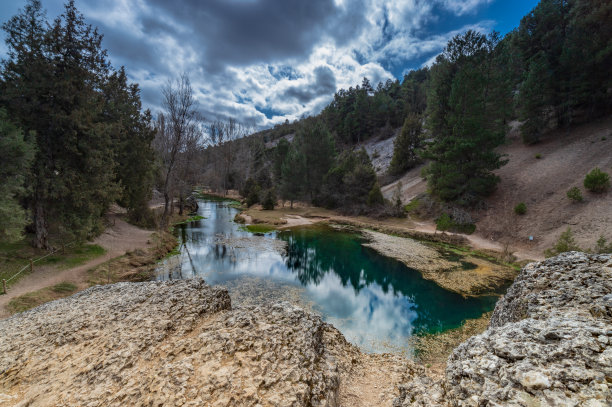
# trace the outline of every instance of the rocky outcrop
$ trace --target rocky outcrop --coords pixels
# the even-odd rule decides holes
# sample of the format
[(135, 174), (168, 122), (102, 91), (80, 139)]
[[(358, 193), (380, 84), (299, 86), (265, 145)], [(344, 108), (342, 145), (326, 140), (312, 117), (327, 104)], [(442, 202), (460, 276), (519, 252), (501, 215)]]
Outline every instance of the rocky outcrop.
[(72, 405), (107, 405), (111, 406), (140, 405), (255, 405), (262, 401), (277, 405), (333, 405), (338, 386), (337, 366), (326, 359), (322, 338), (326, 325), (318, 318), (286, 304), (257, 308), (231, 310), (229, 295), (225, 289), (206, 286), (201, 280), (158, 283), (126, 283), (95, 287), (67, 299), (53, 302), (18, 316), (0, 322), (0, 393), (9, 404), (47, 406)]
[[(419, 378), (401, 387), (401, 395), (396, 401), (396, 406), (423, 405), (485, 406), (612, 406), (612, 256), (570, 252), (542, 262), (531, 264), (524, 268), (504, 298), (499, 301), (493, 313), (489, 328), (483, 333), (471, 338), (456, 348), (448, 360), (445, 380), (427, 385)], [(432, 387), (442, 389), (442, 394), (432, 399)]]
[(201, 279), (169, 282), (125, 283), (94, 287), (68, 298), (52, 302), (0, 322), (0, 406), (390, 406), (607, 406), (612, 404), (612, 255), (567, 254), (525, 267), (504, 298), (498, 302), (488, 329), (457, 347), (449, 358), (444, 379), (435, 381), (427, 376), (424, 368), (396, 355), (365, 355), (347, 342), (340, 333), (318, 317), (286, 303), (262, 306), (232, 308), (228, 293), (224, 288), (207, 286)]
[(228, 292), (223, 288), (207, 286), (201, 279), (168, 282), (126, 283), (94, 287), (68, 298), (52, 302), (0, 322), (0, 406), (294, 406), (336, 406), (365, 390), (341, 386), (341, 378), (348, 384), (358, 371), (374, 393), (368, 395), (374, 402), (365, 405), (391, 404), (397, 384), (420, 369), (413, 364), (398, 357), (375, 356), (370, 361), (382, 371), (379, 384), (368, 381), (364, 361), (370, 360), (346, 341), (339, 332), (316, 316), (286, 303), (257, 307), (241, 307), (232, 309)]

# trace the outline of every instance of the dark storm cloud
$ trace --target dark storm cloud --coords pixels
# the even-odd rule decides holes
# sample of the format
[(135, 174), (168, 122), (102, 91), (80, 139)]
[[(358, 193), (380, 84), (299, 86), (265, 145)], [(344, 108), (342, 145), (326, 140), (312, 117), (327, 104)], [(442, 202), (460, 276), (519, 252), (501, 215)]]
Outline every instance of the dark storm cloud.
[(302, 86), (293, 86), (287, 89), (284, 96), (296, 99), (299, 103), (304, 104), (322, 95), (328, 95), (335, 92), (336, 88), (336, 78), (330, 68), (326, 67), (317, 67), (314, 72), (315, 74), (315, 79), (314, 83), (309, 83)]
[(143, 46), (142, 40), (129, 31), (122, 29), (106, 29), (104, 32), (103, 44), (110, 52), (113, 65), (126, 65), (146, 67), (157, 67), (160, 63), (160, 57), (157, 53), (157, 48), (148, 46)]
[[(441, 50), (447, 39), (444, 33), (426, 34), (429, 38), (414, 36), (413, 29), (420, 29), (427, 19), (434, 3), (461, 15), (490, 0), (75, 0), (87, 21), (98, 27), (104, 35), (103, 43), (114, 66), (124, 65), (131, 80), (139, 83), (144, 106), (156, 112), (161, 108), (161, 86), (185, 72), (189, 75), (202, 113), (209, 119), (235, 117), (239, 120), (265, 126), (319, 112), (332, 97), (337, 88), (355, 86), (367, 75), (373, 85), (393, 77), (390, 67), (405, 67), (409, 59), (432, 55)], [(5, 22), (27, 0), (14, 0), (15, 4), (0, 2), (0, 14)], [(41, 0), (51, 19), (61, 13), (63, 0)], [(0, 55), (7, 51), (0, 45)]]
[(212, 70), (222, 69), (226, 64), (245, 65), (264, 61), (268, 62), (283, 59), (305, 57), (326, 32), (325, 28), (338, 16), (333, 0), (286, 0), (282, 1), (270, 0), (209, 0), (203, 3), (197, 0), (152, 0), (149, 4), (155, 10), (153, 15), (163, 15), (189, 28), (181, 37), (198, 44), (202, 53), (202, 62)]

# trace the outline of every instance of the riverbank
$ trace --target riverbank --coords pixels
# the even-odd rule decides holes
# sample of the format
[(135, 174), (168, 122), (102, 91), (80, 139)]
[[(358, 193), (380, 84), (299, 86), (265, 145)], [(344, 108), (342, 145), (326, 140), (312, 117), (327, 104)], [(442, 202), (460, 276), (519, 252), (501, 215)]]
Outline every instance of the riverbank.
[(143, 229), (128, 223), (123, 219), (121, 211), (113, 210), (107, 214), (108, 228), (91, 243), (103, 249), (103, 254), (82, 263), (77, 266), (60, 268), (52, 266), (35, 267), (33, 272), (23, 277), (9, 289), (7, 294), (0, 296), (0, 319), (5, 318), (17, 312), (21, 312), (47, 302), (66, 297), (93, 285), (121, 281), (142, 281), (150, 279), (156, 263), (176, 246), (176, 238), (169, 233), (161, 233)]
[(435, 282), (442, 287), (465, 296), (497, 295), (512, 282), (518, 271), (516, 264), (504, 263), (502, 253), (492, 250), (490, 245), (471, 245), (470, 236), (446, 233), (432, 233), (417, 229), (418, 225), (408, 219), (391, 219), (377, 220), (365, 217), (352, 217), (339, 215), (335, 211), (299, 204), (293, 208), (283, 207), (268, 212), (255, 207), (243, 210), (237, 217), (242, 223), (258, 225), (280, 230), (298, 226), (307, 226), (322, 222), (333, 224), (349, 226), (365, 237), (368, 241), (365, 245), (388, 257), (393, 258), (418, 271), (427, 279)]
[(383, 255), (400, 261), (410, 268), (418, 270), (424, 278), (433, 281), (440, 286), (450, 291), (456, 292), (464, 296), (497, 295), (513, 281), (518, 272), (511, 267), (500, 265), (478, 257), (431, 244), (427, 245), (416, 240), (362, 229), (361, 233), (370, 241), (363, 245), (371, 248)]

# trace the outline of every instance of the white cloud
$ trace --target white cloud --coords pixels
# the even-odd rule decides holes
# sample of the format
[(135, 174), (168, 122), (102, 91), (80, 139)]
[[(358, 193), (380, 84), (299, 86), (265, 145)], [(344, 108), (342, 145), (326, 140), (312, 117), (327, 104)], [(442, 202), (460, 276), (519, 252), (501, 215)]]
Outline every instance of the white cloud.
[(470, 13), (472, 13), (480, 6), (484, 4), (488, 4), (492, 2), (492, 0), (443, 0), (442, 2), (444, 7), (459, 16)]
[[(395, 78), (389, 67), (403, 67), (410, 61), (414, 65), (430, 65), (452, 36), (468, 28), (487, 30), (493, 23), (485, 21), (475, 25), (434, 33), (424, 30), (428, 23), (436, 19), (435, 10), (440, 7), (459, 16), (473, 12), (492, 0), (312, 0), (307, 7), (297, 0), (296, 17), (284, 16), (297, 26), (283, 24), (283, 30), (276, 32), (274, 16), (269, 23), (258, 21), (253, 27), (244, 12), (219, 0), (203, 3), (184, 0), (101, 0), (84, 4), (79, 6), (87, 18), (100, 28), (105, 35), (105, 44), (115, 65), (125, 65), (131, 78), (140, 84), (145, 105), (157, 111), (161, 103), (161, 85), (184, 72), (189, 75), (204, 116), (213, 119), (231, 116), (263, 127), (317, 113), (332, 99), (335, 91), (360, 84), (364, 76), (373, 84)], [(239, 6), (249, 7), (263, 19), (272, 14), (263, 9), (277, 10), (281, 6), (284, 13), (291, 12), (287, 5), (271, 0), (260, 0)], [(203, 28), (203, 19), (213, 23), (214, 28)], [(265, 52), (264, 57), (248, 47), (254, 47)], [(219, 37), (222, 32), (231, 37)]]

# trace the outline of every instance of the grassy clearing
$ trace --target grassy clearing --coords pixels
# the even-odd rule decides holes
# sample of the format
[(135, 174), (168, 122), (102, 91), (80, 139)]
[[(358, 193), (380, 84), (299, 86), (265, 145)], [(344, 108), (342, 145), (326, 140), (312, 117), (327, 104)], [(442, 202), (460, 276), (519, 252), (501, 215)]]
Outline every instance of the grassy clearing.
[(65, 269), (75, 267), (83, 264), (106, 253), (105, 249), (98, 245), (92, 244), (82, 244), (74, 247), (66, 248), (66, 253), (64, 254), (60, 251), (40, 261), (35, 263), (35, 267), (38, 265), (55, 265), (60, 269)]
[(95, 285), (101, 285), (123, 281), (130, 281), (134, 282), (151, 280), (157, 265), (158, 261), (164, 259), (168, 254), (178, 249), (177, 238), (170, 233), (154, 233), (151, 238), (154, 247), (144, 250), (140, 249), (130, 252), (125, 255), (110, 260), (88, 271), (88, 284), (92, 286)]
[(53, 286), (44, 288), (40, 290), (34, 291), (15, 298), (8, 303), (7, 308), (12, 313), (19, 313), (31, 309), (44, 303), (69, 296), (76, 292), (78, 288), (76, 285), (69, 282), (63, 282)]
[[(11, 243), (0, 243), (0, 280), (5, 279), (9, 279), (25, 266), (29, 265), (30, 259), (38, 259), (48, 254), (48, 251), (34, 248), (30, 245), (31, 236), (28, 236), (19, 241)], [(47, 266), (53, 266), (60, 270), (77, 266), (104, 254), (105, 250), (100, 246), (92, 244), (77, 244), (65, 248), (65, 253), (59, 251), (41, 260), (34, 263), (34, 267)], [(9, 287), (16, 283), (17, 281), (29, 272), (29, 268), (7, 283)], [(59, 248), (62, 245), (51, 241), (51, 245)]]
[(512, 263), (504, 261), (495, 255), (478, 250), (476, 250), (466, 247), (458, 246), (442, 242), (425, 242), (441, 250), (444, 257), (451, 260), (456, 256), (456, 260), (461, 261), (462, 257), (471, 256), (485, 260), (495, 264), (515, 269), (517, 271), (521, 269), (521, 265), (517, 263)]
[(334, 211), (322, 208), (314, 207), (295, 207), (292, 209), (287, 205), (284, 207), (278, 207), (273, 210), (262, 210), (254, 207), (246, 209), (243, 214), (250, 216), (254, 224), (282, 225), (286, 223), (287, 216), (300, 216), (306, 218), (325, 218), (337, 215)]

